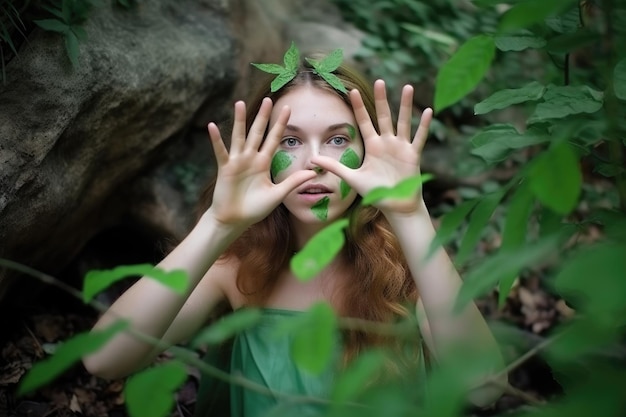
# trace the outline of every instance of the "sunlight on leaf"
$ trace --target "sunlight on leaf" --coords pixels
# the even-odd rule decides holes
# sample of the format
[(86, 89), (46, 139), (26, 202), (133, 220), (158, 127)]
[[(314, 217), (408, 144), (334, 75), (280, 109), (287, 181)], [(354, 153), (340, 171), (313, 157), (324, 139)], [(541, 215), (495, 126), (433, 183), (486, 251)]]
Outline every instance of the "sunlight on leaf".
[(303, 248), (292, 257), (290, 265), (293, 272), (300, 281), (307, 281), (311, 279), (321, 272), (335, 257), (339, 253), (345, 242), (344, 230), (349, 224), (349, 219), (340, 219), (326, 227), (312, 237)]
[(536, 123), (550, 119), (560, 119), (571, 115), (583, 113), (595, 113), (601, 109), (603, 105), (603, 93), (587, 86), (560, 86), (548, 85), (542, 98), (543, 102), (538, 103), (534, 112), (528, 120), (528, 124)]
[(169, 416), (175, 402), (174, 394), (185, 381), (187, 377), (187, 373), (185, 365), (178, 361), (173, 361), (150, 368), (134, 375), (127, 380), (124, 390), (124, 395), (127, 409), (131, 417), (164, 417)]
[(83, 357), (98, 350), (104, 345), (114, 336), (129, 327), (129, 323), (125, 321), (117, 321), (107, 328), (100, 331), (87, 332), (78, 334), (60, 345), (52, 356), (35, 364), (21, 381), (18, 391), (19, 395), (27, 394), (47, 384), (69, 368), (77, 362)]
[(188, 277), (186, 272), (182, 270), (174, 270), (168, 272), (149, 264), (140, 264), (136, 265), (121, 266), (108, 270), (90, 270), (85, 277), (83, 287), (83, 299), (85, 303), (90, 302), (97, 294), (106, 289), (114, 283), (131, 276), (146, 276), (154, 279), (178, 293), (182, 293), (187, 289), (188, 283)]
[(256, 325), (260, 320), (262, 316), (260, 310), (255, 308), (243, 308), (223, 317), (203, 330), (196, 336), (191, 344), (194, 349), (204, 344), (217, 344), (229, 339), (239, 333)]
[(473, 90), (479, 83), (487, 72), (495, 55), (495, 44), (494, 40), (491, 36), (483, 35), (479, 35), (472, 38), (462, 45), (456, 52), (443, 66), (438, 73), (436, 81), (434, 104), (435, 111), (440, 112), (444, 109), (454, 104), (460, 100)]
[(422, 174), (416, 176), (410, 177), (400, 182), (392, 187), (378, 187), (373, 189), (363, 197), (362, 204), (365, 205), (372, 205), (384, 199), (404, 199), (414, 197), (418, 191), (422, 186), (422, 184), (432, 179), (434, 175), (428, 174)]

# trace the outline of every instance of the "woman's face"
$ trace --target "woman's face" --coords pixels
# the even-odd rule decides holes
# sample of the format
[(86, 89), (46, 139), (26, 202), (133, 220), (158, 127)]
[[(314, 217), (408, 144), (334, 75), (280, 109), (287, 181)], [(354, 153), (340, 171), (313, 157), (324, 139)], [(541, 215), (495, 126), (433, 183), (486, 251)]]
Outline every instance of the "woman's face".
[(302, 185), (288, 195), (283, 202), (293, 217), (302, 223), (311, 224), (328, 223), (341, 217), (354, 201), (357, 195), (341, 178), (312, 164), (311, 159), (315, 154), (334, 158), (350, 168), (360, 167), (364, 154), (364, 146), (357, 127), (352, 109), (338, 96), (332, 92), (311, 86), (305, 85), (296, 87), (276, 101), (270, 122), (270, 126), (274, 125), (279, 109), (286, 105), (292, 110), (280, 144), (273, 158), (271, 172), (274, 182), (279, 183), (296, 171), (308, 169), (317, 170), (317, 176)]

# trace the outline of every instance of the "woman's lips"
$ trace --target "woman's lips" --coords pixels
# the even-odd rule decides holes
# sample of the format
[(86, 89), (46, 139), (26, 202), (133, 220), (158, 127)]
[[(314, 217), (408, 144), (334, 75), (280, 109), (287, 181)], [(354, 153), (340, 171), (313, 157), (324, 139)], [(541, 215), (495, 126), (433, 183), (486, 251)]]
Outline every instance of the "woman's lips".
[(299, 198), (307, 202), (314, 203), (320, 200), (326, 196), (329, 196), (332, 192), (328, 187), (319, 185), (310, 185), (305, 187), (298, 192)]

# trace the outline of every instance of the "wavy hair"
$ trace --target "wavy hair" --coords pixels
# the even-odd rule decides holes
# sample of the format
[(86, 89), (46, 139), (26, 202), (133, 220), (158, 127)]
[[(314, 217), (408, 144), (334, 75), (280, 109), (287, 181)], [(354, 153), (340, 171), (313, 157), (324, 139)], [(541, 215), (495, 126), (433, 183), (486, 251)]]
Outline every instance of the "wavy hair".
[[(418, 296), (417, 290), (398, 242), (384, 216), (377, 208), (360, 206), (361, 197), (357, 197), (347, 212), (351, 223), (346, 232), (346, 242), (339, 255), (349, 268), (350, 276), (340, 289), (335, 307), (342, 316), (362, 319), (375, 322), (391, 323), (410, 314), (405, 304), (410, 303), (414, 306)], [(252, 226), (230, 245), (223, 256), (236, 256), (240, 262), (237, 278), (237, 288), (246, 298), (249, 306), (263, 306), (273, 289), (279, 274), (289, 267), (289, 262), (296, 249), (286, 207), (281, 204), (268, 217)], [(257, 95), (247, 105), (247, 128), (251, 126), (264, 97), (270, 97), (274, 103), (281, 97), (298, 86), (306, 85), (333, 92), (352, 108), (348, 95), (336, 90), (314, 72), (308, 63), (303, 60), (294, 79), (275, 93), (270, 92), (270, 79), (262, 85)], [(360, 330), (344, 331), (344, 364), (353, 358), (366, 347), (389, 346), (396, 343), (391, 338)], [(348, 91), (356, 88), (360, 91), (366, 108), (374, 125), (378, 129), (372, 87), (358, 72), (343, 63), (334, 73), (343, 83)], [(209, 187), (204, 193), (202, 212), (208, 207), (213, 187)]]

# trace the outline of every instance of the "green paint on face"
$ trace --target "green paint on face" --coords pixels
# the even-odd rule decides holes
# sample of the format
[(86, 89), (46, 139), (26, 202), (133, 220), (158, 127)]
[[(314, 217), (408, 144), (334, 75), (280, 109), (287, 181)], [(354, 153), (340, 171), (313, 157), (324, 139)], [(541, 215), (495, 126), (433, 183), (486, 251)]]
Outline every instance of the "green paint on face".
[(347, 128), (349, 136), (351, 139), (355, 139), (356, 137), (356, 131), (355, 127), (349, 124), (348, 123)]
[(273, 179), (278, 175), (278, 174), (286, 169), (291, 165), (292, 159), (291, 155), (285, 151), (281, 150), (276, 153), (273, 157), (271, 164), (270, 172)]
[[(355, 169), (359, 167), (361, 163), (361, 161), (359, 157), (353, 149), (347, 148), (341, 156), (339, 161), (344, 165), (352, 169)], [(351, 187), (342, 179), (340, 186), (341, 198), (344, 199), (350, 193)]]
[(311, 208), (311, 209), (314, 214), (318, 219), (323, 221), (327, 219), (328, 215), (328, 208), (329, 202), (330, 200), (328, 196), (326, 196), (316, 202)]

